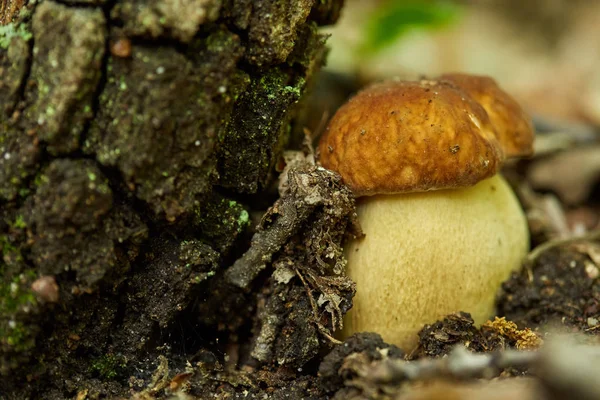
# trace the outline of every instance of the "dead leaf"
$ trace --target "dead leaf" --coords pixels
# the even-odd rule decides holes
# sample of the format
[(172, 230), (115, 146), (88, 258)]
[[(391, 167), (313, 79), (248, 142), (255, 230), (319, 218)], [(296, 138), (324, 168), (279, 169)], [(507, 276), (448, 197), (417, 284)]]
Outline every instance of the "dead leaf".
[(600, 178), (600, 145), (591, 146), (578, 148), (535, 161), (530, 168), (527, 174), (528, 179), (534, 189), (552, 190), (568, 205), (578, 205), (585, 201)]

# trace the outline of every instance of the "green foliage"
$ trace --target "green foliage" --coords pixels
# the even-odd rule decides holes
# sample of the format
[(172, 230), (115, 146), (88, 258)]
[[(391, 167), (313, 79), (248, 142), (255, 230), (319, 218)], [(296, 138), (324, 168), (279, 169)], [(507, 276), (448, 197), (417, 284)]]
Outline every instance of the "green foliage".
[(448, 25), (457, 21), (460, 15), (461, 7), (457, 4), (447, 0), (443, 1), (411, 0), (390, 0), (378, 8), (370, 17), (366, 25), (365, 39), (363, 50), (367, 52), (376, 52), (390, 45), (411, 29), (437, 29)]

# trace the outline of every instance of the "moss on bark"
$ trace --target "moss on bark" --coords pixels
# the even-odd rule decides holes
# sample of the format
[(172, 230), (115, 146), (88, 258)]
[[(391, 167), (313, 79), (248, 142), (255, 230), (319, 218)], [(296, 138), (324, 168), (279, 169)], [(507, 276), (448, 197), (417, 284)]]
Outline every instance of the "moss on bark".
[[(251, 208), (241, 193), (261, 193), (272, 181), (274, 163), (290, 138), (298, 104), (325, 55), (324, 40), (315, 25), (333, 22), (343, 1), (239, 0), (113, 0), (33, 0), (2, 5), (0, 30), (0, 355), (0, 392), (7, 398), (48, 398), (118, 396), (151, 383), (156, 360), (169, 360), (171, 367), (185, 369), (186, 360), (221, 350), (215, 333), (226, 331), (234, 339), (252, 324), (256, 295), (235, 292), (225, 303), (231, 307), (228, 316), (216, 313), (225, 302), (202, 314), (197, 302), (210, 297), (221, 287), (224, 268), (246, 248)], [(39, 290), (41, 282), (51, 283), (45, 290)]]

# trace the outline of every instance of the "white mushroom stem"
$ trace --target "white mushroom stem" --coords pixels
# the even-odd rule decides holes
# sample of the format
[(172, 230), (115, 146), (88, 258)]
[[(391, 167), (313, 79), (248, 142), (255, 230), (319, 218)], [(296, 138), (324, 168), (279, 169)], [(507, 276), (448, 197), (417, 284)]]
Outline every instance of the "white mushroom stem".
[(344, 249), (348, 260), (347, 273), (358, 284), (353, 306), (345, 320), (344, 337), (359, 331), (379, 332), (386, 341), (407, 349), (416, 344), (418, 331), (426, 324), (432, 323), (448, 314), (459, 311), (469, 312), (478, 325), (494, 315), (494, 300), (501, 283), (520, 266), (529, 246), (529, 237), (526, 219), (515, 195), (502, 177), (496, 175), (469, 188), (394, 195), (379, 195), (360, 199), (357, 211), (362, 229), (366, 237), (349, 242)]

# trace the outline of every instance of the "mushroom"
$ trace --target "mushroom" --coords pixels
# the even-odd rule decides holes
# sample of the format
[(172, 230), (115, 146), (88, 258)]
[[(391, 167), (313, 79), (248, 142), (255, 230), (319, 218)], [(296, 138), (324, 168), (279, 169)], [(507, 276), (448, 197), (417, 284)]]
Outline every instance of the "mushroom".
[(442, 75), (440, 79), (452, 82), (456, 84), (476, 101), (481, 104), (488, 114), (492, 123), (495, 127), (497, 136), (506, 153), (507, 157), (516, 157), (531, 156), (533, 152), (533, 139), (534, 131), (531, 119), (514, 99), (500, 88), (494, 79), (490, 77), (456, 73)]
[[(338, 172), (357, 197), (358, 219), (365, 236), (350, 240), (345, 246), (348, 275), (358, 284), (352, 307), (345, 319), (343, 337), (361, 331), (375, 331), (390, 343), (406, 348), (415, 344), (418, 331), (425, 325), (455, 311), (468, 311), (478, 324), (493, 316), (495, 295), (502, 282), (519, 266), (529, 247), (529, 234), (525, 216), (514, 193), (498, 172), (507, 155), (531, 154), (534, 131), (524, 129), (517, 139), (511, 141), (511, 126), (500, 125), (513, 119), (491, 117), (486, 108), (470, 95), (470, 85), (463, 90), (458, 79), (440, 79), (414, 82), (390, 81), (371, 86), (356, 95), (336, 112), (319, 144), (320, 162), (323, 167)], [(483, 94), (499, 101), (514, 101), (497, 87)], [(518, 108), (508, 107), (492, 115), (515, 112), (517, 118), (525, 114)]]

